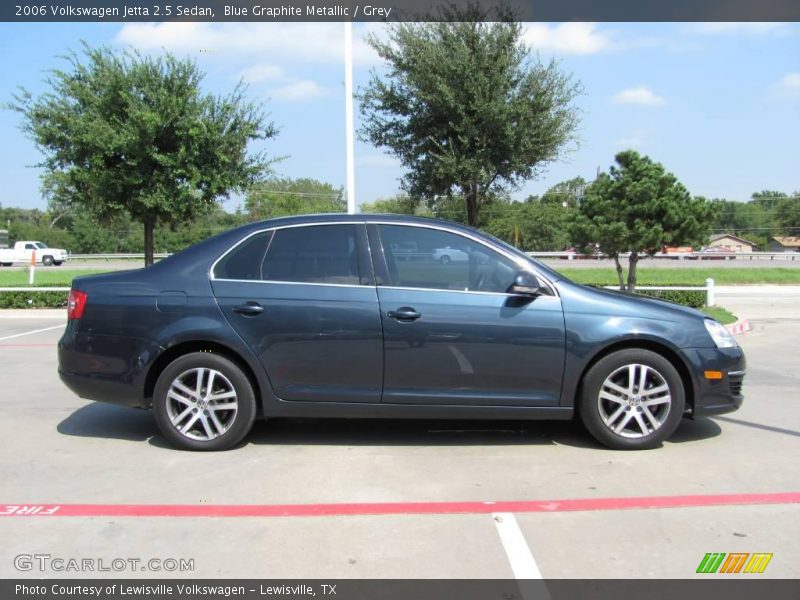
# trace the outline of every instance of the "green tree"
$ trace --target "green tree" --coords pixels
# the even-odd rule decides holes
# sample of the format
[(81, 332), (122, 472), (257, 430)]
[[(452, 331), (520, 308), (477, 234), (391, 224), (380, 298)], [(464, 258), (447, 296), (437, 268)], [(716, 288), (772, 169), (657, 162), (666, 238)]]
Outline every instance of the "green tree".
[(430, 216), (431, 212), (421, 205), (418, 199), (411, 198), (410, 196), (400, 194), (389, 198), (380, 198), (371, 203), (362, 203), (359, 210), (364, 213), (373, 213), (394, 214)]
[(783, 229), (786, 234), (797, 235), (800, 230), (800, 191), (796, 191), (791, 197), (788, 196), (778, 201), (775, 210), (775, 218), (777, 226)]
[(217, 200), (260, 180), (270, 164), (263, 153), (247, 154), (248, 142), (273, 138), (277, 132), (258, 106), (246, 101), (241, 83), (227, 96), (213, 96), (200, 91), (203, 74), (192, 60), (180, 60), (169, 54), (156, 58), (128, 52), (117, 54), (106, 48), (94, 49), (84, 44), (83, 55), (69, 54), (67, 70), (53, 69), (47, 81), (48, 91), (36, 98), (23, 88), (8, 106), (22, 115), (22, 128), (44, 152), (45, 184), (59, 203), (82, 208), (103, 221), (126, 212), (144, 227), (145, 264), (152, 264), (155, 225), (185, 223), (207, 213)]
[(373, 71), (370, 81), (358, 95), (363, 122), (360, 139), (389, 150), (408, 171), (401, 184), (408, 193), (433, 205), (438, 197), (457, 197), (465, 207), (466, 223), (477, 227), (481, 209), (489, 199), (537, 175), (544, 165), (560, 157), (574, 137), (579, 112), (571, 104), (581, 88), (552, 61), (543, 65), (523, 43), (521, 25), (508, 13), (489, 14), (475, 4), (466, 7), (448, 9), (442, 22), (393, 24), (386, 39), (370, 36), (368, 42), (386, 62), (386, 74)]
[(568, 230), (569, 214), (573, 209), (563, 207), (561, 202), (547, 202), (540, 198), (531, 195), (526, 201), (493, 205), (484, 227), (486, 231), (525, 251), (560, 251), (568, 247), (570, 239)]
[(330, 184), (307, 178), (292, 179), (288, 178), (272, 178), (249, 189), (245, 201), (245, 208), (251, 220), (266, 219), (276, 217), (293, 215), (319, 213), (346, 212), (346, 206), (342, 187), (337, 188)]
[(636, 269), (640, 252), (652, 255), (667, 245), (701, 245), (707, 238), (708, 228), (713, 218), (713, 209), (705, 199), (692, 197), (688, 191), (673, 174), (666, 172), (662, 165), (631, 150), (617, 154), (608, 174), (603, 172), (587, 189), (584, 197), (571, 222), (572, 239), (586, 252), (598, 244), (602, 252), (614, 259), (621, 289), (625, 289), (622, 267), (619, 260), (619, 254), (629, 252), (627, 291), (634, 291), (636, 283)]

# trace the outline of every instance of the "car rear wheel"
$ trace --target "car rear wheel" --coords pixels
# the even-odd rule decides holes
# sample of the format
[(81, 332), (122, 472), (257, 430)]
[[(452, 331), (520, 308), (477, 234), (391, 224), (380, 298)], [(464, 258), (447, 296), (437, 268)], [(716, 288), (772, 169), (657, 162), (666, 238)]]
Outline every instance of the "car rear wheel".
[(160, 430), (169, 441), (180, 448), (195, 450), (226, 450), (239, 443), (251, 429), (256, 413), (256, 403), (252, 384), (247, 376), (238, 365), (223, 356), (204, 352), (199, 352), (181, 356), (167, 366), (157, 380), (154, 391), (153, 405), (155, 417)]
[(628, 349), (613, 353), (599, 360), (587, 373), (582, 384), (579, 413), (584, 424), (591, 434), (601, 443), (613, 449), (647, 449), (656, 447), (673, 434), (680, 423), (685, 405), (685, 391), (679, 374), (670, 361), (655, 352), (641, 349)]

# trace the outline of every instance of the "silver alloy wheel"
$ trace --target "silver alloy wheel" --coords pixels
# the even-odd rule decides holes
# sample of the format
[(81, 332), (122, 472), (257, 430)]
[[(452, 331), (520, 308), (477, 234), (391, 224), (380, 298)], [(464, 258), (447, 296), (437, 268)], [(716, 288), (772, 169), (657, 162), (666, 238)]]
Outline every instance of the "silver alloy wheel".
[(218, 370), (205, 368), (193, 368), (182, 373), (172, 381), (167, 396), (167, 415), (174, 428), (185, 437), (200, 441), (208, 441), (216, 438), (228, 431), (234, 422), (238, 411), (238, 401), (235, 389), (229, 379)]
[(643, 438), (658, 430), (665, 422), (670, 412), (672, 404), (671, 390), (663, 375), (651, 366), (639, 364), (629, 364), (615, 370), (603, 382), (598, 397), (598, 407), (601, 418), (605, 424), (613, 433), (626, 438)]

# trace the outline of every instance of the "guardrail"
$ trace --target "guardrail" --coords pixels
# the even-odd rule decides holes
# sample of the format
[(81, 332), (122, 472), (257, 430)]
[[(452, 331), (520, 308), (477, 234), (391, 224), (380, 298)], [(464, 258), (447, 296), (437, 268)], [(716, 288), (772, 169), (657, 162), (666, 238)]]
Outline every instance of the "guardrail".
[[(144, 259), (144, 253), (108, 253), (106, 254), (70, 254), (70, 260), (113, 260)], [(154, 259), (158, 259), (165, 258), (171, 255), (171, 253), (154, 253)]]
[[(644, 253), (640, 254), (641, 258), (667, 259), (674, 260), (752, 260), (756, 259), (783, 260), (800, 260), (800, 252), (757, 252), (725, 253), (693, 252), (691, 253), (657, 253), (652, 256)], [(556, 258), (570, 260), (597, 260), (611, 258), (604, 254), (592, 254), (588, 255), (572, 252), (525, 252), (529, 256), (536, 258)], [(622, 253), (619, 258), (628, 258), (631, 253)]]

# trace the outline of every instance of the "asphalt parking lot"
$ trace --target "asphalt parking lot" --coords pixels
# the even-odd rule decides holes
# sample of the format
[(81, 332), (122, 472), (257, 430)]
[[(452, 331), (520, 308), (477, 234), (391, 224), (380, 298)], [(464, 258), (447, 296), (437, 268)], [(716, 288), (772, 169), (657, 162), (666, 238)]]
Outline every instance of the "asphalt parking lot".
[[(800, 577), (800, 504), (791, 501), (752, 505), (698, 505), (689, 507), (621, 509), (625, 498), (769, 494), (800, 491), (797, 351), (800, 323), (797, 297), (749, 298), (729, 295), (725, 305), (750, 319), (753, 330), (739, 338), (748, 358), (745, 406), (733, 415), (684, 421), (674, 437), (657, 450), (632, 453), (599, 448), (576, 423), (299, 420), (258, 422), (244, 445), (226, 453), (202, 454), (169, 449), (148, 412), (82, 401), (67, 390), (57, 378), (55, 346), (64, 324), (58, 319), (0, 318), (0, 379), (4, 395), (0, 408), (2, 503), (9, 505), (190, 505), (213, 513), (214, 506), (287, 505), (286, 516), (170, 516), (167, 506), (155, 516), (93, 516), (90, 506), (86, 516), (12, 516), (1, 518), (0, 577), (84, 577), (87, 573), (16, 570), (14, 556), (40, 553), (65, 558), (194, 559), (194, 572), (170, 572), (169, 577), (370, 578), (504, 578), (517, 577), (693, 578), (698, 564), (707, 552), (773, 553), (765, 573), (730, 577)], [(387, 514), (368, 514), (356, 506), (349, 515), (297, 511), (297, 506), (344, 503), (399, 503)], [(457, 505), (424, 503), (497, 502), (540, 501), (540, 509), (459, 514)], [(113, 571), (87, 575), (156, 577), (164, 573)], [(582, 511), (564, 510), (568, 499), (588, 499)], [(432, 507), (427, 514), (417, 514), (404, 503)]]

